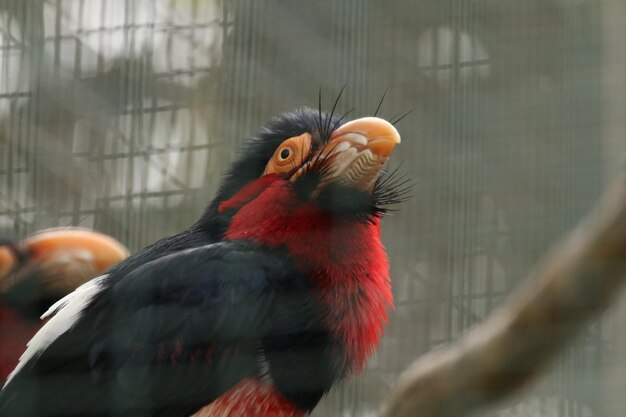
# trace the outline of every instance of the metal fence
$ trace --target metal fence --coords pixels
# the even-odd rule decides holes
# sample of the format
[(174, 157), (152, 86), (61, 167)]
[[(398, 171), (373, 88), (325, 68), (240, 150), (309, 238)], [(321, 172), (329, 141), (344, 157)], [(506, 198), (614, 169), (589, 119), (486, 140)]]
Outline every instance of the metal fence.
[[(510, 292), (553, 241), (577, 222), (592, 204), (605, 180), (624, 159), (626, 126), (614, 106), (625, 101), (624, 62), (617, 39), (625, 35), (626, 11), (620, 1), (548, 0), (438, 0), (378, 2), (371, 0), (323, 1), (114, 0), (0, 0), (0, 233), (17, 236), (49, 226), (84, 225), (112, 234), (134, 250), (192, 223), (208, 202), (240, 141), (278, 112), (304, 105), (315, 106), (320, 87), (328, 105), (344, 85), (343, 111), (355, 107), (354, 115), (371, 115), (386, 91), (381, 113), (390, 118), (411, 111), (398, 125), (404, 141), (397, 160), (416, 183), (415, 197), (384, 221), (384, 238), (390, 254), (397, 307), (382, 346), (364, 376), (350, 380), (323, 399), (316, 416), (366, 416), (373, 412), (398, 374), (415, 356), (452, 339), (484, 318)], [(591, 327), (561, 358), (538, 387), (491, 413), (500, 416), (621, 416), (626, 402), (610, 393), (616, 384), (626, 384), (625, 347), (624, 312)]]

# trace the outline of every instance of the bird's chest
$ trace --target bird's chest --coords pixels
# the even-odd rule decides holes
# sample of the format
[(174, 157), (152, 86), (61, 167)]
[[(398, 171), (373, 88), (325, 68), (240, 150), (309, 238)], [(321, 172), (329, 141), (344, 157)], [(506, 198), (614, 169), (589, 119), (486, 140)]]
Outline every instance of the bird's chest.
[(306, 417), (309, 413), (299, 409), (292, 403), (286, 399), (270, 384), (265, 383), (255, 378), (249, 378), (243, 380), (213, 402), (196, 413), (191, 417)]

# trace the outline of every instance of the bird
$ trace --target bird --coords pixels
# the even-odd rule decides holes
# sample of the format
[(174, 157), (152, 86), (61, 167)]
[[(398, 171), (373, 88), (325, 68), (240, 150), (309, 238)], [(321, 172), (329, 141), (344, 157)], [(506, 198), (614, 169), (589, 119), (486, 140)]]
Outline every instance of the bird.
[(239, 155), (226, 172), (216, 195), (196, 222), (186, 229), (146, 247), (52, 305), (43, 317), (50, 320), (30, 341), (20, 361), (0, 393), (0, 416), (90, 416), (307, 417), (334, 384), (362, 370), (378, 345), (393, 306), (388, 257), (381, 239), (381, 217), (406, 197), (406, 181), (388, 168), (390, 155), (402, 139), (392, 123), (377, 117), (363, 117), (348, 121), (332, 112), (305, 107), (273, 117), (260, 131), (243, 142)]
[(37, 231), (20, 240), (4, 238), (0, 240), (0, 352), (0, 381), (4, 382), (17, 363), (25, 344), (37, 331), (41, 326), (40, 316), (47, 310), (49, 306), (87, 281), (99, 275), (128, 256), (129, 252), (120, 242), (106, 235), (87, 228), (71, 227), (62, 227)]

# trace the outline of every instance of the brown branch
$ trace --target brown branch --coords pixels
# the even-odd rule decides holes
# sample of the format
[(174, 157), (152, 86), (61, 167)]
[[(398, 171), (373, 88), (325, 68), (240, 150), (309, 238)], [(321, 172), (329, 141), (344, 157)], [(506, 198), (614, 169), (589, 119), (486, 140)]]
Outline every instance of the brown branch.
[(599, 205), (585, 221), (544, 259), (526, 281), (501, 308), (495, 311), (481, 324), (467, 333), (454, 344), (426, 354), (413, 363), (401, 377), (388, 402), (380, 413), (380, 417), (453, 417), (464, 416), (489, 405), (519, 390), (540, 373), (544, 366), (589, 320), (608, 307), (626, 280), (626, 175), (610, 188)]

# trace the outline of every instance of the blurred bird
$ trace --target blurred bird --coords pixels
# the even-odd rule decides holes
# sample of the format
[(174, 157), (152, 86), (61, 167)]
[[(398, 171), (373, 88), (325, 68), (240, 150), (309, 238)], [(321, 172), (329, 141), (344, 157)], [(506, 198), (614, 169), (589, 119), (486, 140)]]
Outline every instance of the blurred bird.
[(393, 303), (388, 274), (388, 261), (380, 236), (380, 219), (390, 205), (402, 201), (407, 190), (398, 175), (380, 175), (400, 137), (393, 125), (379, 118), (367, 117), (343, 123), (341, 118), (306, 108), (277, 116), (257, 136), (245, 141), (240, 155), (228, 171), (214, 200), (197, 222), (184, 231), (161, 240), (121, 262), (105, 274), (85, 284), (50, 308), (44, 317), (53, 317), (30, 342), (24, 356), (0, 394), (0, 416), (191, 416), (306, 416), (335, 382), (362, 369), (375, 350)]
[(78, 228), (60, 228), (41, 231), (31, 235), (21, 241), (6, 239), (0, 241), (0, 381), (4, 381), (15, 366), (28, 341), (40, 327), (39, 317), (55, 302), (75, 289), (80, 285), (97, 276), (128, 256), (128, 250), (113, 238), (88, 229)]

